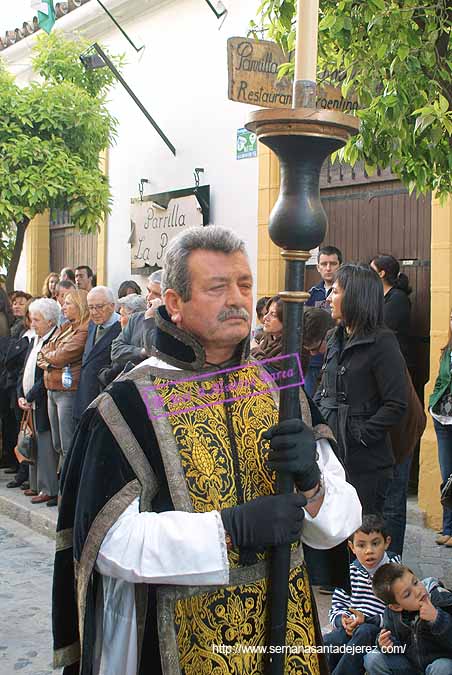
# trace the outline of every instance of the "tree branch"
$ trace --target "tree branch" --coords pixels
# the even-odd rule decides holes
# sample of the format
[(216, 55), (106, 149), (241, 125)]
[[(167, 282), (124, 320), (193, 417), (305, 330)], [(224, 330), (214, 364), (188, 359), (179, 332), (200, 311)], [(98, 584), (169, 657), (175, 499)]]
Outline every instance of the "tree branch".
[(12, 255), (5, 282), (7, 292), (12, 292), (14, 289), (15, 278), (23, 247), (24, 239), (26, 230), (31, 219), (25, 216), (22, 221), (16, 224), (17, 231), (15, 243)]

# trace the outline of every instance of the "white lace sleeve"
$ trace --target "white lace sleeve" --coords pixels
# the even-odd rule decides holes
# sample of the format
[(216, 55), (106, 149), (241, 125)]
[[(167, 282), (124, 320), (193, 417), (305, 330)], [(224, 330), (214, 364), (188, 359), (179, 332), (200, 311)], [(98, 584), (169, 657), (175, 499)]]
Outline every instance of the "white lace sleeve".
[(160, 513), (146, 512), (139, 513), (138, 498), (126, 509), (105, 536), (98, 555), (96, 566), (100, 574), (134, 583), (155, 583), (191, 585), (212, 585), (227, 584), (229, 580), (229, 569), (224, 532), (220, 515), (217, 511), (200, 514), (173, 511)]
[(323, 549), (331, 548), (343, 541), (361, 525), (361, 505), (354, 487), (346, 481), (344, 469), (335, 455), (327, 439), (322, 439), (317, 442), (317, 449), (319, 457), (318, 462), (322, 474), (325, 487), (325, 494), (323, 503), (317, 515), (313, 517), (306, 512), (302, 536), (302, 541), (314, 548)]

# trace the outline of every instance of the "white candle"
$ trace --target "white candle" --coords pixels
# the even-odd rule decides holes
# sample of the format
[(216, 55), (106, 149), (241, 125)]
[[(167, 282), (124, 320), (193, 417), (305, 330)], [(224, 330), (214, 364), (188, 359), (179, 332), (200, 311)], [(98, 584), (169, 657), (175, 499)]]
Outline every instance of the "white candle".
[(307, 80), (316, 82), (318, 34), (319, 0), (298, 0), (297, 5), (296, 51), (295, 56), (295, 82), (301, 80)]

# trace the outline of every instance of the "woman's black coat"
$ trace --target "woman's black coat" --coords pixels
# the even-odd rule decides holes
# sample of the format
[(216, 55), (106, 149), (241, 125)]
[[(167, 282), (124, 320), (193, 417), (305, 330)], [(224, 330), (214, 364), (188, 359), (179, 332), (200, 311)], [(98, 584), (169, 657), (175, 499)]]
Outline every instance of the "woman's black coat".
[(410, 325), (411, 303), (408, 294), (399, 288), (393, 287), (384, 295), (384, 321), (386, 326), (394, 332), (398, 340), (401, 351), (407, 362), (408, 360), (408, 348), (410, 332)]
[(407, 406), (407, 388), (404, 360), (394, 333), (386, 328), (381, 328), (365, 336), (345, 339), (344, 328), (340, 326), (332, 331), (328, 338), (326, 355), (322, 371), (322, 378), (315, 399), (322, 414), (335, 434), (346, 469), (352, 473), (367, 473), (391, 467), (394, 462), (388, 430), (400, 420)]

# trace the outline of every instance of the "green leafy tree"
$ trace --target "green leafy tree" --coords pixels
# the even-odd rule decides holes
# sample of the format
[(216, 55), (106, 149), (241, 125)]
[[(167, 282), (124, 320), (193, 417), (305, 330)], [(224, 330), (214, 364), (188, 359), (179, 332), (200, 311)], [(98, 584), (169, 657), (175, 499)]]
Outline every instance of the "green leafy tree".
[[(113, 142), (116, 130), (116, 121), (107, 110), (105, 96), (115, 77), (107, 68), (87, 72), (78, 58), (90, 45), (82, 40), (68, 40), (55, 30), (49, 36), (45, 34), (38, 36), (33, 51), (32, 65), (40, 80), (22, 88), (17, 85), (0, 61), (0, 264), (8, 269), (6, 283), (8, 290), (12, 290), (27, 227), (31, 219), (49, 208), (58, 207), (68, 209), (73, 223), (84, 233), (93, 233), (110, 208), (110, 195), (108, 183), (99, 164), (99, 154)], [(115, 58), (118, 66), (122, 58)]]
[[(452, 192), (452, 57), (450, 42), (452, 19), (452, 1), (446, 0), (320, 0), (319, 47), (319, 73), (334, 73), (341, 81), (343, 93), (356, 92), (361, 108), (358, 114), (361, 120), (360, 133), (352, 139), (340, 153), (341, 158), (353, 165), (358, 160), (364, 160), (366, 169), (371, 175), (377, 166), (390, 167), (409, 189), (424, 193), (433, 189), (443, 198)], [(275, 39), (288, 54), (294, 50), (296, 0), (263, 0), (258, 9), (259, 20), (251, 22), (251, 33)], [(293, 74), (293, 63), (289, 62), (281, 67), (281, 74)]]

